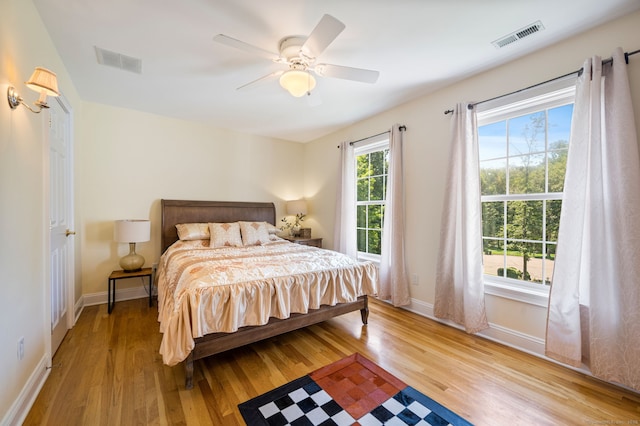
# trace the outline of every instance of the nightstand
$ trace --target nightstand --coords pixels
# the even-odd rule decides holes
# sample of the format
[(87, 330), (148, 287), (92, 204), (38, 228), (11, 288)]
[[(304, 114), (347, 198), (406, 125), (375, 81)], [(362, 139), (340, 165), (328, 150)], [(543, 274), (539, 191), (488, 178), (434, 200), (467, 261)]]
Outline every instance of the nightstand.
[(300, 237), (284, 236), (286, 237), (281, 237), (283, 238), (294, 243), (295, 243), (303, 245), (313, 246), (318, 248), (322, 248), (322, 238), (306, 238)]
[(110, 275), (108, 281), (108, 314), (112, 312), (115, 301), (115, 288), (117, 280), (122, 279), (140, 277), (148, 277), (149, 283), (149, 307), (153, 306), (152, 297), (153, 272), (153, 268), (143, 268), (138, 271), (128, 272), (121, 270), (113, 271)]

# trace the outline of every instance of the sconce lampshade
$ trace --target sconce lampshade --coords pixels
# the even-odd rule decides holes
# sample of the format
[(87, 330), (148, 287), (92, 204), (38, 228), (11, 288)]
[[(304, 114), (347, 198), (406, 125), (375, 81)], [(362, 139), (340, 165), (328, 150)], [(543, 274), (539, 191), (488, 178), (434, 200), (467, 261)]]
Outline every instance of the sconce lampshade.
[(307, 205), (305, 200), (296, 200), (294, 201), (290, 201), (286, 203), (286, 210), (288, 215), (295, 215), (302, 214), (306, 215), (307, 213)]
[(292, 69), (282, 74), (279, 80), (281, 86), (289, 92), (293, 97), (301, 97), (315, 88), (316, 84), (315, 78), (307, 71)]
[(119, 263), (123, 270), (129, 272), (140, 270), (145, 262), (145, 258), (135, 252), (135, 248), (136, 242), (144, 242), (150, 240), (150, 220), (116, 220), (114, 228), (114, 240), (118, 242), (124, 242), (129, 243), (130, 249), (129, 254), (120, 259)]
[(36, 67), (30, 78), (25, 84), (31, 89), (39, 93), (44, 91), (47, 96), (59, 96), (60, 94), (58, 89), (56, 73), (42, 67)]
[(49, 108), (46, 102), (47, 96), (58, 96), (60, 95), (57, 84), (56, 74), (48, 69), (41, 67), (36, 67), (29, 80), (25, 82), (26, 86), (38, 93), (39, 93), (39, 99), (34, 103), (38, 109), (34, 109), (25, 103), (23, 99), (13, 86), (9, 86), (7, 89), (7, 99), (10, 107), (13, 111), (21, 104), (34, 113), (40, 113), (43, 108)]

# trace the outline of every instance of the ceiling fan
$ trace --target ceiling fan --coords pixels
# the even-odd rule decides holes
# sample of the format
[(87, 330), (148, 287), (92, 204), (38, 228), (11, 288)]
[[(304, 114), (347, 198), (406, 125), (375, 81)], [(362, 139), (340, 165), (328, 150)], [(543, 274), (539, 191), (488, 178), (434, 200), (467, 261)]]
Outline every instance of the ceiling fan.
[(217, 35), (212, 39), (219, 43), (270, 59), (274, 62), (287, 65), (288, 69), (276, 71), (241, 86), (237, 88), (238, 90), (270, 78), (279, 77), (280, 85), (296, 97), (300, 97), (306, 94), (310, 95), (316, 84), (311, 71), (318, 76), (336, 78), (368, 83), (375, 83), (379, 76), (379, 71), (322, 63), (316, 63), (317, 58), (344, 29), (345, 25), (333, 16), (325, 14), (308, 37), (296, 36), (289, 36), (279, 40), (279, 53), (275, 53), (222, 34)]

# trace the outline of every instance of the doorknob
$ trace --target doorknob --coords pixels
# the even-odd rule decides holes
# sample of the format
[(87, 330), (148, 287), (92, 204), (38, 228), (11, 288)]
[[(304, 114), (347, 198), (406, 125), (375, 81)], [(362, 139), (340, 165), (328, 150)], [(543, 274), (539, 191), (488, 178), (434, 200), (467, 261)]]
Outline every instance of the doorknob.
[(68, 228), (65, 233), (65, 234), (68, 238), (69, 235), (74, 235), (77, 233), (74, 231), (70, 231)]

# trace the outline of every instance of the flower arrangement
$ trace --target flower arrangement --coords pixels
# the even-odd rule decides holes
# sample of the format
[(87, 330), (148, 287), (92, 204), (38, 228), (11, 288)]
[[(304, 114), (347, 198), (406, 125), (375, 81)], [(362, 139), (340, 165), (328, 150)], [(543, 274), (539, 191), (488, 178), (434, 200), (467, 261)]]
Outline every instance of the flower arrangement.
[(283, 224), (279, 229), (283, 231), (288, 230), (293, 237), (299, 231), (301, 223), (304, 219), (306, 215), (301, 213), (295, 214), (295, 219), (291, 222), (285, 217), (282, 218), (281, 221)]

